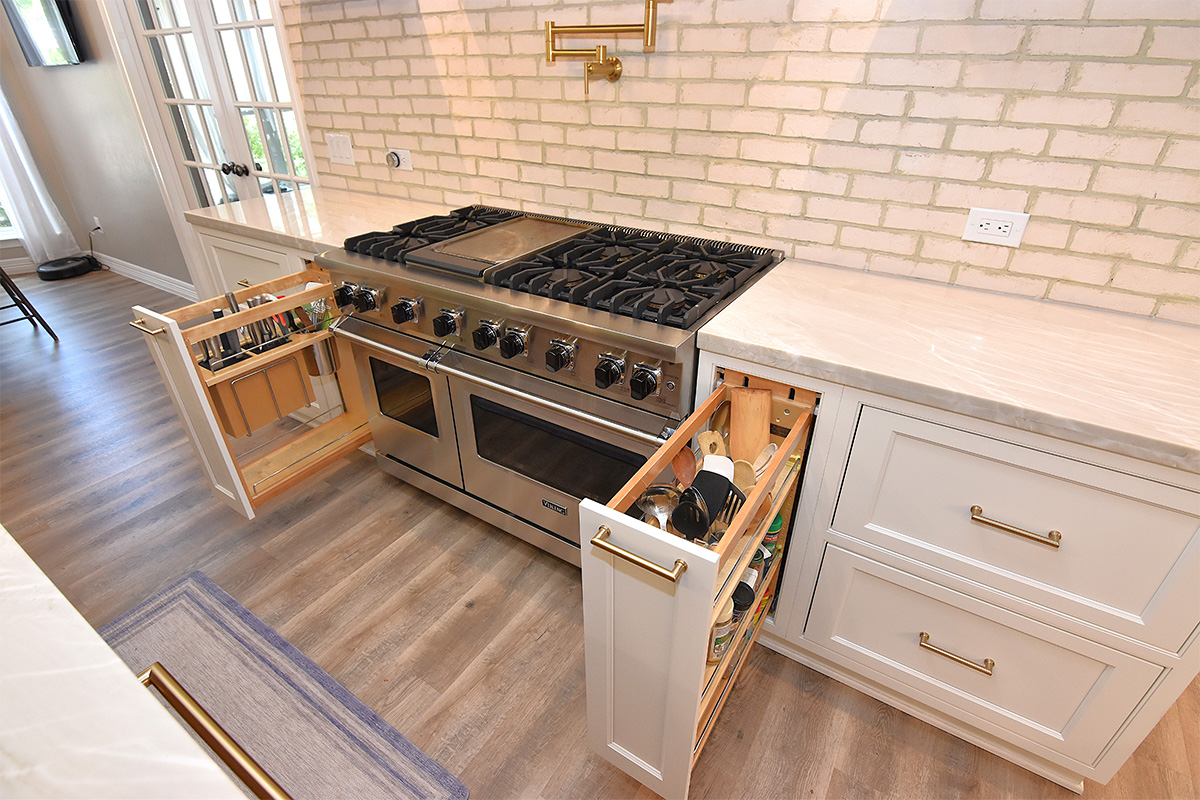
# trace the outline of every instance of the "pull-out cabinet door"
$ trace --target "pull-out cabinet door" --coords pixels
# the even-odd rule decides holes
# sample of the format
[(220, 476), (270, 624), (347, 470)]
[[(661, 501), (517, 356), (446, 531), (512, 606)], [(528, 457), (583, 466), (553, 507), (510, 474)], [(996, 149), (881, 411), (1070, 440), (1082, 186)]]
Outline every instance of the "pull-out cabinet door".
[[(786, 533), (780, 534), (774, 555), (756, 586), (755, 602), (729, 635), (729, 647), (709, 661), (710, 637), (714, 624), (762, 542), (770, 524), (797, 483), (816, 397), (772, 384), (771, 439), (778, 448), (726, 528), (707, 548), (666, 532), (628, 513), (646, 486), (676, 480), (670, 464), (704, 427), (716, 424), (719, 409), (746, 377), (727, 372), (725, 381), (605, 506), (588, 499), (580, 503), (580, 523), (589, 742), (596, 752), (665, 798), (686, 798), (692, 768), (765, 618), (782, 564)], [(737, 428), (738, 413), (729, 424)]]
[(214, 494), (232, 508), (248, 518), (254, 517), (248, 494), (195, 367), (191, 353), (175, 320), (140, 306), (132, 308), (137, 318), (134, 326), (141, 331), (186, 432), (198, 455)]
[[(284, 333), (287, 312), (318, 299), (332, 306), (331, 290), (326, 273), (310, 269), (234, 292), (239, 307), (249, 298), (265, 294), (286, 295), (276, 300), (213, 319), (215, 309), (229, 310), (227, 298), (213, 298), (162, 314), (136, 306), (133, 326), (141, 331), (216, 495), (247, 518), (254, 518), (254, 509), (371, 440), (370, 433), (349, 347), (319, 325)], [(334, 371), (342, 401), (342, 412), (315, 425), (262, 436), (263, 444), (247, 439), (268, 420), (279, 420), (315, 399), (308, 374), (310, 361), (315, 372)], [(270, 343), (235, 355), (230, 345), (253, 327), (255, 337), (273, 330), (275, 337)], [(249, 442), (241, 457), (235, 455), (234, 439)], [(221, 348), (224, 362), (214, 365), (212, 351)]]

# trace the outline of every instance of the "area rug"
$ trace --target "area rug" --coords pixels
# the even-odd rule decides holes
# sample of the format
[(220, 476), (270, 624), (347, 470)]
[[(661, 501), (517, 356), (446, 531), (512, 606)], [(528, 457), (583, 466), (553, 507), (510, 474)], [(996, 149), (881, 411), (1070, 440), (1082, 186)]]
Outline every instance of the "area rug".
[(293, 798), (440, 798), (462, 800), (469, 794), (465, 786), (345, 689), (317, 665), (200, 572), (195, 572), (101, 629), (100, 634), (136, 674), (155, 662), (160, 662), (208, 712)]

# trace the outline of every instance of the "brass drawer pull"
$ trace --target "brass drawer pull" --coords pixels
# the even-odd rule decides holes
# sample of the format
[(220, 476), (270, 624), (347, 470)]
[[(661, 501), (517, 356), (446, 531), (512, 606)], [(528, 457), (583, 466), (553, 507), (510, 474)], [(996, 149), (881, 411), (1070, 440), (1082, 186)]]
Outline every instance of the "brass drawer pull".
[(656, 575), (672, 582), (677, 582), (679, 578), (687, 569), (687, 563), (680, 559), (676, 559), (673, 570), (669, 570), (607, 541), (612, 531), (606, 526), (600, 526), (597, 535), (591, 540), (592, 544), (600, 549), (645, 569)]
[(237, 280), (237, 285), (241, 286), (245, 288), (248, 288), (252, 285), (248, 279)]
[(164, 328), (151, 329), (146, 326), (144, 318), (138, 318), (128, 323), (132, 327), (150, 335), (158, 335), (165, 332)]
[(981, 523), (1009, 533), (1014, 534), (1053, 548), (1059, 549), (1062, 535), (1058, 530), (1051, 530), (1045, 536), (1018, 528), (999, 521), (984, 517), (982, 507), (974, 504), (970, 509), (972, 521)]
[(989, 658), (984, 659), (982, 665), (928, 643), (930, 635), (926, 632), (922, 631), (919, 638), (919, 646), (943, 656), (957, 663), (980, 672), (988, 676), (992, 675), (995, 664), (994, 660)]
[(137, 677), (144, 686), (156, 688), (186, 724), (194, 730), (197, 734), (241, 781), (247, 785), (256, 797), (266, 800), (291, 800), (290, 796), (207, 712), (159, 662), (155, 662)]

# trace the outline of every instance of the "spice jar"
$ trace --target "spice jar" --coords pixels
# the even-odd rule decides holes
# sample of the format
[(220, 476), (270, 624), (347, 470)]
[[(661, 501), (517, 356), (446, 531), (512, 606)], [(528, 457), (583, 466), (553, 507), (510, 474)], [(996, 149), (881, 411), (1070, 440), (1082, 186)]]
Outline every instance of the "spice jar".
[(733, 624), (736, 626), (741, 620), (749, 609), (753, 604), (755, 597), (755, 591), (747, 583), (739, 581), (739, 582), (733, 593), (731, 602), (733, 607)]
[(754, 570), (760, 579), (763, 576), (764, 570), (765, 555), (764, 554), (765, 548), (760, 546), (756, 550), (749, 564), (749, 569)]
[(766, 547), (768, 551), (768, 559), (774, 556), (777, 547), (779, 534), (783, 526), (782, 514), (777, 514), (768, 529), (762, 541), (762, 545)]
[(711, 629), (707, 661), (713, 663), (720, 661), (728, 648), (734, 632), (736, 624), (733, 618), (734, 608), (733, 600), (728, 600), (722, 608), (721, 613)]

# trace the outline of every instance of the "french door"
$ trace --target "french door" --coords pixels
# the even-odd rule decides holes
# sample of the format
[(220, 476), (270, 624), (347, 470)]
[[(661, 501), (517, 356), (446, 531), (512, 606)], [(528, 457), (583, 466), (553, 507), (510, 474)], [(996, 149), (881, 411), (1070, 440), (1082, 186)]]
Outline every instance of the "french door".
[(187, 206), (195, 208), (219, 205), (265, 194), (291, 192), (310, 181), (304, 136), (293, 101), (294, 93), (271, 0), (125, 0), (141, 56), (149, 74), (156, 102), (183, 183), (190, 195)]

